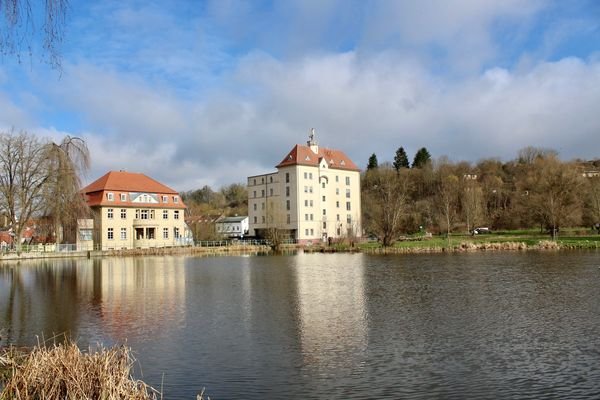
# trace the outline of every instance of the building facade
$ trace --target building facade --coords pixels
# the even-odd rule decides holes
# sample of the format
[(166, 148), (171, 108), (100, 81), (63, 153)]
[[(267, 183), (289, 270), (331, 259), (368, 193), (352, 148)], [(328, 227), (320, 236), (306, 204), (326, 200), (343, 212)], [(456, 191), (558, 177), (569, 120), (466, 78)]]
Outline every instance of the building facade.
[(232, 217), (225, 217), (219, 218), (216, 222), (216, 233), (224, 237), (235, 238), (242, 238), (248, 235), (249, 230), (248, 217), (246, 216), (236, 216)]
[(179, 246), (192, 244), (191, 234), (184, 220), (186, 207), (177, 192), (147, 176), (143, 174), (120, 171), (111, 171), (86, 187), (82, 191), (93, 214), (93, 240), (95, 247), (104, 250)]
[(266, 230), (274, 228), (287, 232), (288, 236), (303, 244), (347, 237), (360, 237), (361, 227), (360, 175), (359, 169), (342, 151), (319, 147), (314, 134), (312, 129), (307, 145), (295, 145), (276, 167), (278, 172), (248, 177), (249, 235), (264, 238)]

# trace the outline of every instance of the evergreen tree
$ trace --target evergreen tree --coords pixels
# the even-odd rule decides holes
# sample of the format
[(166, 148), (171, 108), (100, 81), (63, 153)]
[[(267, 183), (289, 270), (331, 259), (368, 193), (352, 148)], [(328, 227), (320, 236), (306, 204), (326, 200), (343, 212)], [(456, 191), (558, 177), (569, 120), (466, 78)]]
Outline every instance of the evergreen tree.
[(401, 168), (408, 168), (410, 167), (408, 158), (406, 153), (403, 147), (400, 147), (396, 152), (394, 159), (393, 165), (396, 171), (399, 172)]
[(423, 148), (419, 149), (415, 155), (412, 166), (414, 168), (421, 168), (431, 161), (431, 157), (430, 154), (424, 146)]
[(378, 167), (378, 162), (377, 157), (375, 153), (373, 153), (369, 158), (367, 168), (367, 170), (371, 170), (379, 168)]

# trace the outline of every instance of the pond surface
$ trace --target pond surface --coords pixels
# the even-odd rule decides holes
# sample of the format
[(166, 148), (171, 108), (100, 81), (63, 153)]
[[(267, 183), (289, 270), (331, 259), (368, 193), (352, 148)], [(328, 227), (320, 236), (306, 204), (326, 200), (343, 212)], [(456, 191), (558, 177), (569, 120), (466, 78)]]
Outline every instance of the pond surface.
[(91, 260), (39, 261), (0, 265), (0, 344), (31, 345), (40, 337), (67, 332), (83, 347), (100, 343), (107, 345), (126, 343), (133, 349), (140, 365), (136, 375), (164, 392), (164, 399), (193, 399), (204, 388), (211, 399), (395, 399), (600, 398), (600, 252), (530, 252), (380, 256), (356, 254), (301, 254), (292, 256), (111, 258)]

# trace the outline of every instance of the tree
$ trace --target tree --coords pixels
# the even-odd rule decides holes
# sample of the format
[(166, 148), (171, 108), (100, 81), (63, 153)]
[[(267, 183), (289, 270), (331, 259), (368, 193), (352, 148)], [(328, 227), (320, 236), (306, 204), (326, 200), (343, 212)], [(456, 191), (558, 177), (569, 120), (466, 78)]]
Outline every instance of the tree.
[(28, 221), (44, 208), (45, 190), (48, 179), (47, 156), (46, 147), (39, 139), (24, 132), (18, 134), (10, 133), (0, 133), (0, 207), (8, 216), (15, 239), (16, 248), (20, 252), (22, 235)]
[(363, 223), (368, 233), (376, 236), (381, 243), (385, 247), (391, 246), (400, 236), (402, 228), (402, 219), (406, 214), (408, 201), (408, 187), (409, 181), (406, 174), (399, 174), (393, 169), (389, 167), (366, 171), (363, 181)]
[(81, 176), (90, 168), (90, 155), (85, 141), (76, 137), (67, 136), (58, 144), (51, 142), (47, 144), (46, 155), (48, 166), (48, 172), (47, 187), (45, 191), (48, 211), (47, 215), (53, 217), (54, 227), (54, 232), (56, 243), (60, 243), (65, 236), (67, 231), (72, 234), (67, 236), (70, 241), (75, 239), (73, 234), (77, 225), (77, 219), (88, 212), (87, 202), (79, 193), (81, 185)]
[(375, 153), (373, 153), (369, 158), (367, 168), (367, 170), (373, 170), (378, 168), (378, 162), (377, 157)]
[(45, 11), (37, 12), (32, 6), (30, 0), (5, 0), (0, 2), (0, 55), (15, 56), (20, 62), (23, 46), (30, 57), (34, 50), (34, 39), (39, 36), (43, 37), (40, 46), (47, 57), (46, 62), (54, 68), (61, 69), (60, 45), (63, 41), (65, 21), (68, 5), (68, 0), (45, 0)]
[(436, 193), (434, 199), (441, 227), (445, 228), (448, 239), (457, 213), (458, 203), (458, 196), (459, 178), (455, 175), (451, 164), (447, 162), (443, 162), (436, 166), (435, 174), (436, 178)]
[(461, 196), (461, 207), (467, 227), (467, 231), (469, 232), (475, 227), (476, 223), (482, 219), (483, 211), (483, 194), (482, 189), (477, 180), (472, 177), (472, 175), (465, 175), (463, 178), (463, 184)]
[(597, 224), (600, 224), (600, 176), (593, 176), (585, 179), (586, 197), (585, 207), (586, 215), (586, 220), (590, 225), (595, 226), (600, 234), (600, 229)]
[(569, 223), (578, 223), (580, 219), (581, 207), (581, 197), (579, 193), (581, 185), (581, 177), (574, 166), (567, 163), (562, 163), (555, 155), (550, 155), (544, 158), (539, 157), (534, 160), (526, 175), (521, 177), (518, 187), (525, 202), (540, 224), (550, 229), (553, 240), (555, 240), (559, 227)]
[(427, 164), (431, 162), (431, 158), (430, 154), (424, 146), (423, 148), (419, 149), (415, 155), (412, 165), (413, 168), (421, 168), (425, 166)]
[(408, 158), (406, 153), (403, 147), (400, 147), (396, 152), (394, 159), (393, 165), (396, 171), (399, 172), (401, 168), (408, 168), (410, 167)]

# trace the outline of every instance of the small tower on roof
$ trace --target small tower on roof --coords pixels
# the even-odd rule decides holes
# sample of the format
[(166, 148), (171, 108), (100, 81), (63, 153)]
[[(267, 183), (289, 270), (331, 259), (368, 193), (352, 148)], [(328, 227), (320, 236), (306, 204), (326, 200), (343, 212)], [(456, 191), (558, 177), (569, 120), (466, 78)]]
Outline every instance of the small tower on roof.
[(319, 150), (318, 144), (315, 138), (315, 128), (311, 128), (309, 132), (309, 139), (307, 142), (308, 147), (310, 148), (313, 153), (318, 154)]

